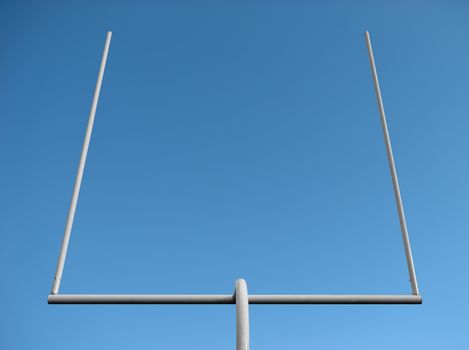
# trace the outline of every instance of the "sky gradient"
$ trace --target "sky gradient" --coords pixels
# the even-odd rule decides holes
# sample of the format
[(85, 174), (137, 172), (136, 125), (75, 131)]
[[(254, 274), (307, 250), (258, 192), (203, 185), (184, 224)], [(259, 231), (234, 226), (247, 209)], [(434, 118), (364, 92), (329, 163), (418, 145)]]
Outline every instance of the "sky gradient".
[(235, 306), (192, 305), (90, 306), (47, 305), (46, 299), (51, 287), (106, 32), (114, 31), (61, 289), (62, 293), (232, 293), (236, 278), (246, 278), (249, 293), (348, 294), (410, 294), (405, 258), (363, 32), (370, 31), (406, 213), (423, 305), (374, 306), (283, 306), (251, 305), (251, 349), (462, 349), (469, 346), (468, 256), (469, 170), (468, 156), (469, 6), (463, 2), (280, 2), (152, 2), (148, 1), (0, 2), (0, 248), (0, 347), (6, 349), (185, 349), (189, 347), (209, 349), (235, 349)]

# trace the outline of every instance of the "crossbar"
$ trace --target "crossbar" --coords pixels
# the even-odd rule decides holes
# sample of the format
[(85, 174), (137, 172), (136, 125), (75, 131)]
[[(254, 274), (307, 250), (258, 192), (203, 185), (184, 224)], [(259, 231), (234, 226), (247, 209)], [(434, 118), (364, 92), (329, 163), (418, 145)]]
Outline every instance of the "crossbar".
[[(235, 304), (236, 300), (234, 295), (225, 295), (209, 294), (205, 295), (191, 294), (173, 294), (169, 295), (161, 294), (50, 294), (48, 297), (48, 304)], [(248, 295), (249, 304), (422, 304), (422, 297), (419, 295), (303, 295), (297, 294), (289, 295), (261, 294), (255, 295)]]

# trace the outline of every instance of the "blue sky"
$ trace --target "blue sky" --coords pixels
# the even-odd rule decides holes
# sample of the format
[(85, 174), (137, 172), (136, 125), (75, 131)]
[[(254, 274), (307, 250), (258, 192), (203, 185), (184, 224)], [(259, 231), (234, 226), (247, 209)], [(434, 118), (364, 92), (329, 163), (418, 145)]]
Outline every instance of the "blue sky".
[(364, 39), (365, 29), (371, 33), (424, 305), (418, 306), (251, 306), (251, 348), (256, 349), (377, 349), (461, 349), (469, 346), (468, 257), (469, 168), (468, 157), (469, 6), (463, 2), (255, 2), (152, 2), (148, 1), (20, 2), (0, 3), (0, 213), (0, 347), (7, 349), (136, 349), (235, 348), (235, 310), (233, 306), (84, 306), (46, 305), (52, 281), (106, 31), (114, 32), (61, 291), (65, 293), (232, 293), (235, 279), (245, 277), (250, 293), (410, 293), (404, 255)]

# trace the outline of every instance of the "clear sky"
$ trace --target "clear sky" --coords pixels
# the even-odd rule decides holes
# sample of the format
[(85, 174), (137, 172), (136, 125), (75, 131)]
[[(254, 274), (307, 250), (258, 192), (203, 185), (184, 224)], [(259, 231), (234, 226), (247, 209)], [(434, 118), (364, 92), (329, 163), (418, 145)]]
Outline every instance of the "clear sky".
[(365, 29), (371, 33), (421, 291), (425, 304), (406, 306), (281, 306), (251, 305), (251, 349), (463, 349), (469, 347), (468, 255), (469, 235), (469, 116), (469, 5), (461, 1), (351, 2), (261, 1), (178, 3), (147, 1), (1, 1), (0, 12), (0, 349), (235, 349), (235, 307), (204, 305), (81, 306), (47, 305), (86, 124), (106, 31), (114, 32), (61, 291), (65, 293), (232, 293), (235, 279), (245, 277), (250, 293), (389, 294), (411, 293), (364, 38)]

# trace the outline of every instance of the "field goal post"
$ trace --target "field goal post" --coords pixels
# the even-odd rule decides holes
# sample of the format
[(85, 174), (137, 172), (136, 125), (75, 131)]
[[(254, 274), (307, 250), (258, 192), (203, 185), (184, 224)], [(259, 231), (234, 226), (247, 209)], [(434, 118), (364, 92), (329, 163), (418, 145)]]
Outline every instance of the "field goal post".
[(245, 280), (239, 278), (235, 283), (235, 289), (233, 294), (220, 295), (146, 294), (59, 294), (60, 286), (74, 219), (91, 137), (98, 102), (110, 46), (112, 31), (107, 33), (96, 85), (94, 93), (84, 140), (75, 180), (74, 187), (55, 275), (51, 292), (48, 297), (48, 304), (236, 304), (236, 350), (249, 350), (249, 304), (422, 304), (422, 298), (419, 293), (405, 216), (385, 113), (373, 53), (369, 32), (365, 31), (365, 37), (381, 123), (397, 209), (411, 288), (411, 294), (403, 295), (322, 295), (311, 294), (307, 295), (259, 295), (248, 294), (247, 284)]

